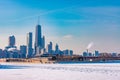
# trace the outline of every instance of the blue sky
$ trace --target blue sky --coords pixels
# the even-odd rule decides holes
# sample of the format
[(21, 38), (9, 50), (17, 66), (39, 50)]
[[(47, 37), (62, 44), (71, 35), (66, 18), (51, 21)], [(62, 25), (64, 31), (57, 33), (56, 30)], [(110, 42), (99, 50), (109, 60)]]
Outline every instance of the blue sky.
[(1, 0), (0, 3), (0, 47), (3, 48), (8, 44), (8, 36), (13, 35), (15, 35), (17, 40), (16, 45), (18, 46), (21, 44), (26, 44), (26, 33), (31, 32), (34, 34), (36, 24), (38, 24), (38, 16), (40, 16), (40, 23), (42, 27), (42, 32), (46, 37), (46, 43), (49, 43), (49, 41), (53, 41), (54, 45), (58, 43), (60, 47), (60, 49), (73, 49), (75, 53), (79, 54), (86, 50), (88, 44), (92, 42), (93, 46), (89, 49), (89, 51), (94, 52), (94, 50), (98, 50), (101, 52), (120, 52), (120, 42), (119, 44), (120, 38), (120, 10), (120, 1), (118, 0)]

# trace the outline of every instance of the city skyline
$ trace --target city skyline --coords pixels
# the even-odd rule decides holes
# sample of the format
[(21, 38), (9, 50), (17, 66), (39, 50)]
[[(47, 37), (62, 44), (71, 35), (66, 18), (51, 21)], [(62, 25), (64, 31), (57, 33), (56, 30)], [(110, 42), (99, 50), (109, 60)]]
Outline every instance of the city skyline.
[[(120, 46), (119, 42), (120, 40), (119, 33), (120, 25), (119, 21), (120, 21), (119, 17), (120, 9), (119, 11), (120, 5), (120, 1), (106, 0), (107, 1), (101, 0), (92, 1), (88, 0), (79, 0), (72, 1), (74, 0), (66, 1), (54, 1), (50, 3), (50, 1), (46, 1), (36, 0), (35, 1), (29, 0), (24, 1), (20, 0), (15, 1), (11, 0), (8, 0), (4, 1), (0, 1), (1, 10), (2, 10), (0, 14), (1, 19), (0, 20), (0, 33), (1, 31), (0, 40), (0, 48), (3, 48), (8, 45), (8, 36), (13, 35), (15, 35), (16, 39), (16, 46), (23, 45), (21, 44), (26, 45), (26, 33), (31, 32), (35, 35), (35, 27), (38, 22), (37, 21), (37, 17), (40, 16), (40, 22), (39, 20), (42, 30), (42, 35), (45, 35), (47, 45), (51, 40), (55, 46), (56, 42), (60, 47), (61, 50), (68, 48), (68, 49), (72, 49), (75, 53), (79, 54), (83, 52), (84, 51), (86, 51), (88, 44), (92, 43), (93, 46), (89, 49), (90, 51), (95, 52), (93, 51), (98, 50), (101, 52), (120, 52)], [(64, 4), (62, 6), (58, 5), (60, 2)], [(33, 43), (34, 41), (34, 37), (36, 36), (33, 36)]]

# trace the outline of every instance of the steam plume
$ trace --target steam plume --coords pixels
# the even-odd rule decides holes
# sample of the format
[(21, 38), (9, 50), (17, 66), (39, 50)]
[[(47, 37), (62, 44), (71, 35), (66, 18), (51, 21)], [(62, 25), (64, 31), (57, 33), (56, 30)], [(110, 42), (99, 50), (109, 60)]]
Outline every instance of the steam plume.
[(90, 49), (93, 45), (95, 43), (92, 42), (88, 44), (87, 49)]

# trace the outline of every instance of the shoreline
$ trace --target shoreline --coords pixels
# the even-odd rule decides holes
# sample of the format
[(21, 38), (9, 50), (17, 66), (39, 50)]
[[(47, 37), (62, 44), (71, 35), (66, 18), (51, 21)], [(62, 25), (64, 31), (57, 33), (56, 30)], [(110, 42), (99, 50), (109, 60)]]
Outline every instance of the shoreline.
[(5, 59), (0, 59), (0, 63), (20, 63), (25, 64), (23, 63), (37, 64), (81, 64), (90, 63), (90, 64), (94, 63), (92, 64), (97, 63), (120, 63), (120, 60), (114, 60), (100, 61), (60, 61), (50, 60), (47, 58), (37, 58), (25, 59), (21, 59), (15, 58), (17, 59), (11, 58), (7, 58), (9, 59), (3, 58)]
[(47, 58), (37, 58), (25, 59), (11, 58), (3, 58), (5, 59), (0, 59), (0, 62), (13, 63), (36, 63), (45, 64), (49, 64), (47, 63), (52, 64), (56, 62), (51, 60), (50, 60)]

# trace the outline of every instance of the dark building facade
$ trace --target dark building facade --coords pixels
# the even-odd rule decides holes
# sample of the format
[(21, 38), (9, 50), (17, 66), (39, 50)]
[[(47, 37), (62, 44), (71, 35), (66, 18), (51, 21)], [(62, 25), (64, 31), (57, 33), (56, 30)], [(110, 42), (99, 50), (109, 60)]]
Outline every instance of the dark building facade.
[(59, 52), (59, 48), (58, 44), (56, 44), (55, 49), (55, 54), (59, 54), (60, 50)]
[(39, 54), (39, 51), (38, 53), (39, 50), (36, 50), (42, 48), (42, 44), (41, 31), (41, 25), (37, 25), (36, 27), (35, 36), (35, 54)]
[(50, 42), (47, 47), (47, 50), (48, 54), (52, 54), (53, 53), (52, 46), (52, 42)]
[(42, 48), (45, 48), (45, 36), (43, 36), (42, 39)]
[(20, 49), (21, 58), (26, 58), (27, 48), (27, 46), (23, 45), (22, 46), (21, 44)]
[(32, 57), (33, 53), (32, 44), (32, 32), (28, 32), (30, 33), (27, 33), (27, 57)]
[(11, 47), (15, 45), (15, 39), (14, 35), (13, 35), (9, 37), (9, 46), (11, 46)]

